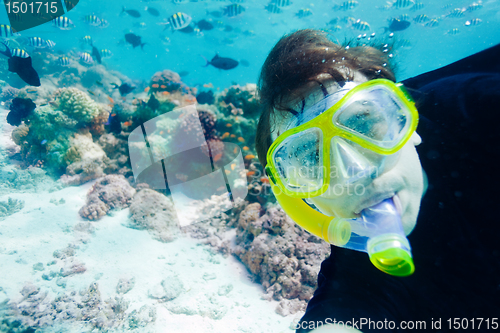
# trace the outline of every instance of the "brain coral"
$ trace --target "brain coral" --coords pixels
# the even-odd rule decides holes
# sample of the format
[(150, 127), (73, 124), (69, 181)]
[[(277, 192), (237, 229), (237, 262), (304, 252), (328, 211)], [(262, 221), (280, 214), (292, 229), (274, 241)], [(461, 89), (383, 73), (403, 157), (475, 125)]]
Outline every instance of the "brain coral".
[(54, 94), (56, 101), (57, 108), (69, 116), (83, 123), (89, 123), (93, 118), (99, 114), (99, 109), (97, 104), (85, 93), (76, 88), (59, 88)]

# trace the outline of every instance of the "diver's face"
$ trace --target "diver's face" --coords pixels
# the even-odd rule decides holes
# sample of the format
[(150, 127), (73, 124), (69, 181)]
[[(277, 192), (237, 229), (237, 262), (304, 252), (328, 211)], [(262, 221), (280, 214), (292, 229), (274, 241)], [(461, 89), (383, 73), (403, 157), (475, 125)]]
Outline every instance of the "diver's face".
[[(307, 199), (309, 203), (314, 204), (324, 215), (347, 218), (359, 217), (362, 210), (375, 205), (388, 198), (393, 198), (397, 210), (400, 214), (404, 230), (407, 235), (412, 231), (416, 223), (424, 187), (423, 174), (418, 154), (415, 147), (421, 142), (419, 135), (415, 132), (409, 140), (397, 153), (387, 156), (382, 168), (380, 162), (384, 157), (360, 147), (353, 147), (353, 149), (374, 163), (375, 171), (350, 185), (340, 184), (335, 177), (338, 166), (337, 161), (332, 161), (331, 179), (330, 186), (326, 192), (320, 196)], [(318, 96), (317, 87), (311, 86), (303, 95), (307, 104), (313, 104), (317, 102)], [(283, 126), (287, 121), (274, 118), (273, 140), (284, 131)], [(366, 76), (356, 72), (353, 81), (357, 83), (367, 82)], [(333, 85), (328, 85), (326, 78), (323, 84), (328, 87), (328, 93), (334, 93), (337, 88)], [(308, 96), (317, 96), (310, 97), (308, 102)]]

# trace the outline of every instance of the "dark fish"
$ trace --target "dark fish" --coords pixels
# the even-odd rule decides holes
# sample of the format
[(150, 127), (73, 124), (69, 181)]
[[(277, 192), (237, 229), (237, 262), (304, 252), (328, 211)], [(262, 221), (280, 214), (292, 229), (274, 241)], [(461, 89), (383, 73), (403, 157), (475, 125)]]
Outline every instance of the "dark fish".
[(102, 87), (103, 85), (101, 81), (96, 80), (95, 82), (97, 85)]
[(125, 12), (131, 16), (137, 18), (141, 17), (141, 14), (136, 10), (126, 10), (125, 7), (122, 6), (122, 13)]
[(92, 56), (96, 59), (99, 64), (101, 64), (101, 56), (98, 50), (95, 46), (92, 45)]
[(200, 30), (211, 30), (215, 27), (208, 21), (203, 19), (199, 21), (198, 20), (197, 26), (198, 26)]
[(160, 14), (158, 10), (154, 8), (150, 7), (146, 7), (146, 9), (151, 15), (155, 16), (159, 16)]
[(393, 32), (396, 31), (401, 31), (407, 29), (410, 25), (411, 24), (410, 22), (405, 20), (401, 20), (397, 18), (393, 18), (390, 23), (389, 26), (390, 27), (384, 27), (384, 32), (389, 31)]
[(110, 112), (107, 122), (103, 125), (105, 125), (109, 126), (109, 131), (113, 133), (118, 134), (121, 132), (121, 123), (119, 117), (116, 113), (112, 112)]
[(232, 69), (238, 66), (238, 61), (235, 60), (230, 58), (219, 57), (218, 54), (209, 62), (206, 58), (202, 57), (206, 60), (207, 64), (203, 67), (208, 67), (206, 66), (211, 65), (219, 69), (228, 70)]
[(128, 94), (133, 91), (136, 87), (130, 85), (126, 83), (123, 84), (119, 86), (117, 84), (113, 83), (112, 84), (116, 87), (112, 89), (116, 89), (118, 88), (121, 95), (124, 96)]
[(151, 96), (147, 103), (147, 105), (150, 109), (155, 110), (159, 109), (160, 103), (156, 98), (154, 94), (151, 94)]
[(10, 125), (15, 126), (19, 126), (24, 118), (28, 117), (36, 107), (36, 105), (31, 99), (27, 98), (27, 99), (17, 97), (12, 100), (12, 104), (10, 106), (10, 111), (7, 117), (7, 121)]
[(40, 86), (40, 80), (38, 74), (32, 66), (32, 62), (31, 57), (24, 58), (15, 56), (12, 55), (11, 51), (5, 43), (6, 42), (1, 43), (5, 45), (6, 49), (5, 51), (0, 51), (0, 53), (8, 57), (8, 69), (10, 72), (17, 73), (21, 79), (30, 85), (35, 86)]
[(178, 30), (184, 33), (191, 33), (195, 30), (194, 29), (192, 26), (188, 26), (182, 29), (180, 29)]
[(125, 36), (125, 40), (133, 46), (134, 48), (138, 46), (141, 46), (141, 49), (143, 49), (143, 46), (147, 43), (141, 43), (141, 37), (136, 35), (132, 33), (127, 33)]

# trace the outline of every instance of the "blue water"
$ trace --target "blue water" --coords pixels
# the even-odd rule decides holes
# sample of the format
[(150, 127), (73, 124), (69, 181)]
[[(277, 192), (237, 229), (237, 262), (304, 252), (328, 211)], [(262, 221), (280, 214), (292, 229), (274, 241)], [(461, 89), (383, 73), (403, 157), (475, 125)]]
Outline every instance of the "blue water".
[[(422, 10), (412, 12), (409, 8), (382, 10), (387, 4), (384, 0), (360, 0), (357, 8), (349, 11), (333, 11), (333, 4), (343, 2), (326, 0), (314, 1), (296, 0), (280, 14), (272, 14), (263, 9), (269, 1), (263, 0), (246, 1), (242, 3), (246, 10), (241, 15), (231, 18), (224, 16), (218, 18), (207, 13), (221, 10), (232, 3), (228, 1), (203, 1), (175, 4), (171, 1), (107, 1), (83, 0), (66, 15), (77, 25), (74, 29), (62, 32), (49, 23), (21, 32), (22, 37), (35, 36), (53, 40), (57, 43), (55, 51), (63, 54), (81, 50), (79, 39), (86, 35), (91, 35), (98, 49), (107, 48), (114, 53), (113, 57), (105, 60), (106, 67), (121, 72), (132, 79), (148, 81), (155, 72), (165, 69), (190, 72), (182, 81), (191, 86), (211, 83), (222, 90), (233, 83), (243, 84), (256, 81), (261, 66), (271, 48), (283, 34), (302, 28), (326, 28), (329, 21), (336, 17), (350, 16), (369, 23), (371, 30), (362, 32), (351, 29), (342, 24), (342, 30), (334, 33), (334, 37), (340, 41), (355, 37), (361, 33), (376, 33), (380, 39), (388, 19), (406, 13), (412, 19), (420, 13), (439, 20), (439, 26), (432, 28), (412, 23), (408, 29), (395, 33), (395, 37), (410, 40), (411, 46), (397, 51), (394, 60), (399, 64), (398, 81), (442, 66), (487, 48), (500, 42), (500, 2), (496, 0), (482, 1), (483, 8), (473, 12), (466, 12), (462, 18), (448, 18), (444, 16), (455, 8), (466, 8), (474, 2), (469, 0), (439, 2), (426, 0), (419, 1), (425, 5)], [(233, 27), (232, 31), (228, 32), (217, 29), (205, 31), (202, 37), (168, 29), (162, 32), (164, 25), (157, 25), (178, 11), (191, 15), (194, 22), (204, 19), (211, 19)], [(210, 66), (204, 68), (205, 62), (202, 55), (210, 60), (217, 52), (220, 56), (249, 61), (249, 67), (240, 65), (233, 70), (223, 71)], [(110, 25), (105, 29), (91, 26), (82, 21), (83, 15), (94, 14), (108, 21)], [(142, 37), (143, 42), (149, 43), (142, 50), (138, 47), (134, 49), (124, 42), (124, 34), (132, 32)], [(309, 17), (300, 20), (295, 15), (301, 8), (309, 8), (314, 14)], [(141, 12), (140, 19), (121, 12), (123, 6)], [(475, 26), (465, 26), (465, 21), (480, 17), (482, 24)], [(160, 11), (160, 17), (155, 17), (144, 10), (147, 5)], [(0, 23), (8, 23), (4, 10), (0, 10)], [(456, 35), (447, 35), (446, 32), (456, 27), (461, 31)], [(139, 23), (146, 23), (140, 28)]]

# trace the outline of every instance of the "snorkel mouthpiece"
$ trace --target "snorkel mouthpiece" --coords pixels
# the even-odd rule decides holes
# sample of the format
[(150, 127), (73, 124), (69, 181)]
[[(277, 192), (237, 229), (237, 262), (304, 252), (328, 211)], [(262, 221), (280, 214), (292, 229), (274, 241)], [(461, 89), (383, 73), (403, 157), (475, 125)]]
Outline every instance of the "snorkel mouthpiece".
[(389, 198), (374, 206), (364, 209), (361, 213), (361, 217), (356, 219), (341, 219), (346, 222), (350, 223), (352, 232), (349, 240), (343, 247), (361, 251), (367, 252), (371, 261), (375, 267), (388, 274), (398, 276), (407, 276), (412, 274), (415, 268), (412, 258), (410, 244), (406, 237), (402, 227), (401, 219), (394, 205), (393, 199)]

